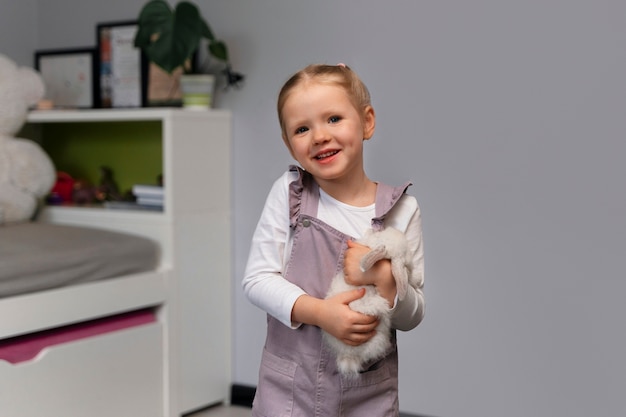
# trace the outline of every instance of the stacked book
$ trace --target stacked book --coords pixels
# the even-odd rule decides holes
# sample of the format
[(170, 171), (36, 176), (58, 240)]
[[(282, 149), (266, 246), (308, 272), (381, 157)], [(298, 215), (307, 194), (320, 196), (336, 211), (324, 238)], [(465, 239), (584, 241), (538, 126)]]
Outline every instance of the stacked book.
[(132, 192), (136, 199), (136, 204), (143, 206), (160, 207), (162, 210), (164, 203), (164, 187), (155, 185), (149, 185), (137, 184), (132, 187)]

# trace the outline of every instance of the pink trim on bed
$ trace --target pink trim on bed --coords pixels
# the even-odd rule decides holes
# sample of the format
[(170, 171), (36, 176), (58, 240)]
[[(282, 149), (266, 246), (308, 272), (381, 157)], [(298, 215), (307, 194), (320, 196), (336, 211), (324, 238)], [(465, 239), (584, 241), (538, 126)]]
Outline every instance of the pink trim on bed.
[(48, 347), (77, 340), (154, 322), (156, 321), (156, 315), (152, 310), (146, 309), (76, 324), (15, 337), (0, 341), (0, 360), (4, 360), (14, 364), (34, 359), (42, 350)]

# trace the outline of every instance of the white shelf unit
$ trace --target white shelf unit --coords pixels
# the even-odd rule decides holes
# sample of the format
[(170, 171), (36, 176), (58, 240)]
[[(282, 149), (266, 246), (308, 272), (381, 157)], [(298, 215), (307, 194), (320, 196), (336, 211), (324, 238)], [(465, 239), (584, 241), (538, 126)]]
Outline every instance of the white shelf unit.
[(53, 111), (32, 111), (27, 119), (28, 126), (42, 143), (54, 139), (46, 136), (46, 125), (57, 123), (71, 124), (80, 123), (108, 124), (152, 121), (161, 125), (163, 176), (165, 187), (165, 204), (163, 212), (125, 210), (85, 207), (50, 206), (43, 209), (41, 220), (61, 224), (82, 225), (126, 232), (149, 237), (160, 243), (162, 252), (161, 269), (166, 272), (166, 300), (159, 313), (165, 329), (164, 350), (164, 416), (175, 416), (219, 402), (227, 401), (231, 378), (231, 229), (230, 188), (231, 114), (227, 110), (193, 111), (179, 109), (154, 108), (148, 109)]

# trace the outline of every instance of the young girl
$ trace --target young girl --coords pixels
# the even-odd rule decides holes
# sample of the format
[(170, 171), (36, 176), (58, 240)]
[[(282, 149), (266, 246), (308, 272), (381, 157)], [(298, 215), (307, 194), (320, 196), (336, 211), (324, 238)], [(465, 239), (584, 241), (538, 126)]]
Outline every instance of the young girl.
[[(375, 115), (367, 88), (349, 67), (342, 65), (310, 65), (292, 76), (280, 91), (277, 108), (283, 139), (291, 154), (301, 167), (292, 167), (275, 182), (270, 192), (254, 235), (243, 284), (245, 294), (251, 302), (268, 313), (268, 328), (252, 415), (257, 417), (368, 416), (398, 416), (398, 358), (394, 331), (392, 335), (392, 347), (383, 358), (366, 365), (357, 378), (345, 378), (337, 371), (335, 359), (322, 339), (321, 328), (350, 346), (357, 346), (371, 339), (378, 323), (376, 318), (353, 311), (348, 304), (364, 295), (364, 289), (352, 290), (325, 300), (332, 276), (343, 269), (347, 283), (354, 285), (374, 284), (380, 294), (388, 300), (394, 329), (411, 330), (419, 324), (424, 315), (423, 280), (423, 255), (420, 211), (415, 199), (404, 192), (408, 186), (394, 187), (372, 181), (365, 174), (363, 160), (363, 143), (372, 137), (375, 129)], [(379, 229), (392, 226), (405, 233), (413, 254), (412, 273), (419, 283), (399, 302), (389, 260), (381, 260), (365, 273), (360, 270), (359, 261), (370, 248), (354, 243), (367, 228)]]

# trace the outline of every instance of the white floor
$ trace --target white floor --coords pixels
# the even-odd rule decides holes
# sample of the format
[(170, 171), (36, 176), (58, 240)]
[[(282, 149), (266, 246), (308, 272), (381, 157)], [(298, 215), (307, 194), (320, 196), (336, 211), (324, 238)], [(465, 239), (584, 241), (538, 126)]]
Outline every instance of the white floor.
[(213, 407), (212, 407), (186, 415), (184, 417), (250, 417), (251, 409), (247, 407), (237, 406), (230, 406), (218, 405)]

